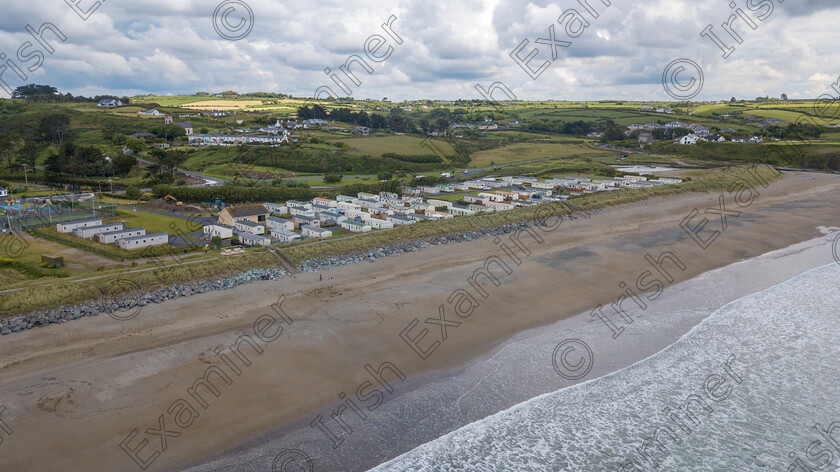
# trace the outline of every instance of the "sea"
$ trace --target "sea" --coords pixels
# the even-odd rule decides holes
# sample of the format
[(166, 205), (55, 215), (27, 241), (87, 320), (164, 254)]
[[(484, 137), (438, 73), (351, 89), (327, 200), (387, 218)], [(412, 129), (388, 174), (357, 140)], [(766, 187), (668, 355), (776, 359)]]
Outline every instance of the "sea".
[[(428, 442), (370, 470), (377, 471), (741, 471), (840, 471), (840, 264), (828, 258), (829, 264), (814, 268), (768, 288), (746, 295), (717, 309), (671, 345), (653, 355), (613, 373), (532, 398)], [(633, 341), (644, 344), (642, 336)]]

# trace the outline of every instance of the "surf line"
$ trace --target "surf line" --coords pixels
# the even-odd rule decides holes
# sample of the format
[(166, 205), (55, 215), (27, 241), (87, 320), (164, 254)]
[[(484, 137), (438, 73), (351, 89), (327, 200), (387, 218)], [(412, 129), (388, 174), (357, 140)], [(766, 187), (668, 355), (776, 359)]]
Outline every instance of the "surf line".
[[(338, 448), (354, 430), (344, 417), (345, 413), (353, 413), (363, 422), (384, 403), (385, 393), (392, 394), (397, 390), (392, 383), (397, 379), (404, 382), (407, 377), (394, 362), (384, 362), (376, 369), (369, 363), (363, 366), (370, 378), (359, 384), (355, 392), (355, 400), (343, 391), (338, 394), (341, 404), (327, 415), (333, 420), (325, 420), (325, 415), (319, 414), (308, 424), (320, 431), (329, 441), (333, 449)], [(548, 233), (556, 230), (570, 214), (585, 211), (572, 204), (564, 201), (536, 206), (534, 221), (525, 222), (510, 236), (510, 240), (521, 252), (523, 256), (518, 256), (508, 244), (498, 237), (494, 241), (513, 266), (523, 264), (523, 259), (531, 255), (531, 250), (519, 239), (522, 233), (528, 233), (534, 243), (541, 244), (545, 241), (538, 231)], [(500, 256), (490, 256), (484, 262), (483, 267), (476, 270), (466, 281), (479, 295), (474, 296), (465, 289), (456, 289), (446, 300), (460, 319), (468, 318), (480, 304), (478, 297), (487, 299), (490, 295), (480, 283), (491, 283), (497, 288), (502, 282), (491, 270), (491, 264), (500, 277), (513, 275), (513, 270)], [(415, 318), (400, 332), (400, 337), (422, 360), (426, 360), (448, 338), (448, 329), (460, 326), (461, 322), (446, 318), (445, 305), (440, 304), (438, 318), (427, 318), (423, 323), (440, 328), (440, 337), (433, 336), (428, 328), (417, 330), (420, 320)], [(385, 377), (386, 373), (394, 379), (389, 382)], [(375, 388), (377, 384), (383, 388)]]
[[(695, 412), (705, 412), (708, 418), (714, 412), (714, 408), (698, 394), (694, 393), (687, 396), (683, 403), (675, 409), (665, 407), (664, 412), (676, 429), (666, 424), (658, 426), (650, 437), (646, 438), (636, 450), (643, 460), (651, 464), (654, 469), (659, 468), (660, 464), (654, 456), (658, 451), (666, 460), (671, 454), (671, 449), (662, 442), (666, 435), (672, 445), (681, 445), (683, 440), (680, 436), (679, 431), (687, 437), (695, 431), (691, 427), (698, 428), (702, 422), (690, 409), (693, 405)], [(744, 378), (736, 373), (732, 365), (737, 356), (730, 354), (725, 362), (721, 363), (725, 376), (715, 373), (706, 377), (702, 384), (702, 393), (715, 403), (724, 402), (731, 394), (735, 386), (739, 385), (743, 382)], [(633, 472), (646, 470), (639, 461), (633, 458), (628, 458), (618, 467), (617, 472)], [(728, 383), (730, 379), (734, 384)]]

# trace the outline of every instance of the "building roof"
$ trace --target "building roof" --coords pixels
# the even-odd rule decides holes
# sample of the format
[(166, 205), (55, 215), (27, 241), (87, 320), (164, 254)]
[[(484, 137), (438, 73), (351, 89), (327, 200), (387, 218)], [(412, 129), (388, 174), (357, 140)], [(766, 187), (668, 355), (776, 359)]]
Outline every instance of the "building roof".
[(58, 224), (67, 225), (72, 224), (85, 223), (95, 221), (100, 221), (101, 223), (102, 218), (87, 218), (89, 219), (85, 219), (70, 221), (66, 221)]
[(286, 236), (300, 236), (300, 234), (286, 230), (280, 228), (276, 228), (271, 230), (271, 234), (277, 233)]
[(307, 230), (319, 233), (331, 232), (332, 231), (328, 229), (324, 229), (317, 227), (309, 225), (303, 225), (302, 224), (301, 229), (307, 229)]
[(349, 219), (342, 221), (342, 223), (345, 223), (357, 226), (370, 226), (365, 223), (364, 223)]
[(145, 231), (145, 228), (124, 228), (124, 229), (116, 231), (112, 231), (103, 233), (100, 233), (100, 235), (111, 235), (120, 234), (128, 232), (141, 230)]
[(144, 239), (149, 238), (165, 236), (166, 236), (168, 240), (169, 235), (166, 233), (151, 233), (153, 234), (149, 234), (138, 236), (123, 239), (120, 241), (131, 241)]
[(266, 215), (270, 213), (263, 204), (254, 204), (252, 205), (245, 205), (234, 207), (227, 207), (222, 211), (227, 211), (230, 216), (234, 218), (244, 218), (253, 216)]
[(257, 241), (269, 239), (268, 237), (245, 232), (237, 232), (236, 234), (241, 238), (256, 240)]
[(249, 221), (250, 220), (241, 220), (236, 222), (238, 224), (244, 225), (250, 227), (256, 227), (263, 226), (263, 225)]
[(115, 222), (117, 223), (106, 223), (101, 225), (89, 226), (81, 228), (76, 228), (78, 229), (85, 230), (98, 229), (112, 227), (116, 225), (118, 225), (122, 228), (124, 228), (124, 224), (120, 222)]
[(272, 216), (268, 216), (266, 219), (267, 221), (271, 221), (281, 223), (291, 223), (291, 221), (286, 219), (281, 218)]
[(184, 129), (188, 128), (192, 128), (192, 127), (191, 123), (187, 122), (177, 122), (173, 124), (183, 127)]

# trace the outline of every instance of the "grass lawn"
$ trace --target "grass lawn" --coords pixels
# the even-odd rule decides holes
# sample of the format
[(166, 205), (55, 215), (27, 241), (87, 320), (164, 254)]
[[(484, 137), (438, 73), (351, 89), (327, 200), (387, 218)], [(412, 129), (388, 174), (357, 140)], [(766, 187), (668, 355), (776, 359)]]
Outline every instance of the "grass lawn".
[(135, 211), (123, 209), (117, 209), (118, 216), (110, 218), (106, 218), (103, 222), (124, 222), (126, 227), (133, 228), (141, 227), (146, 229), (146, 233), (154, 233), (165, 232), (171, 234), (182, 234), (192, 232), (198, 229), (196, 225), (184, 219), (173, 217), (145, 211), (139, 209)]
[(491, 150), (477, 152), (472, 155), (469, 167), (474, 168), (480, 168), (545, 158), (554, 158), (600, 154), (604, 155), (605, 151), (592, 149), (583, 143), (575, 144), (545, 142), (547, 143), (518, 143)]
[[(353, 137), (334, 139), (345, 143), (362, 154), (376, 156), (380, 156), (384, 153), (392, 153), (406, 155), (426, 155), (435, 154), (434, 149), (421, 145), (425, 139), (417, 136), (399, 135), (388, 135), (378, 136), (374, 135), (365, 137)], [(447, 155), (452, 155), (456, 153), (446, 141), (439, 139), (434, 139), (435, 146)]]

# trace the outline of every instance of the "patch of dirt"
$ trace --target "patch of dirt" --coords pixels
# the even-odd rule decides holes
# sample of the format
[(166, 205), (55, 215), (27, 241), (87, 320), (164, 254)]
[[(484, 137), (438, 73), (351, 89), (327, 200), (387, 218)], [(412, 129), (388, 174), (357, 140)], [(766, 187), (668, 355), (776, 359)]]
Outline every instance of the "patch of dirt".
[(181, 212), (194, 212), (202, 210), (199, 206), (185, 204), (180, 206), (168, 203), (162, 199), (154, 199), (144, 203), (141, 206), (152, 209), (157, 209), (166, 211)]

